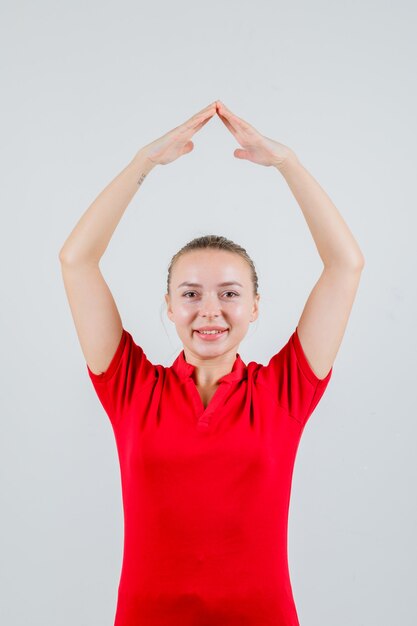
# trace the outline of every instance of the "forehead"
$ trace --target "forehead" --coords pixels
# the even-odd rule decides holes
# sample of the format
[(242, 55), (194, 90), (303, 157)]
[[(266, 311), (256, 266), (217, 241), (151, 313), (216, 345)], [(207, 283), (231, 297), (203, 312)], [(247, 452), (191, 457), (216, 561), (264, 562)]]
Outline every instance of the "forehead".
[(187, 252), (179, 257), (173, 268), (173, 274), (176, 282), (187, 280), (203, 283), (207, 283), (230, 280), (236, 280), (242, 282), (250, 280), (250, 276), (249, 267), (246, 261), (238, 254), (222, 250), (208, 250), (206, 249)]

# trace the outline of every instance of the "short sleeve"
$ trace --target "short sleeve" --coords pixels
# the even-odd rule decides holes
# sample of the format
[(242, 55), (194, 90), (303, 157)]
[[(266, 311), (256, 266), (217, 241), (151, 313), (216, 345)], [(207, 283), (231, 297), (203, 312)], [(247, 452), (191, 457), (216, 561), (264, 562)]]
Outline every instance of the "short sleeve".
[(296, 328), (288, 341), (279, 352), (272, 357), (267, 365), (260, 368), (257, 375), (257, 381), (267, 386), (279, 405), (283, 408), (297, 421), (304, 426), (322, 397), (332, 375), (333, 366), (323, 379), (318, 378), (312, 369), (303, 350)]
[(97, 395), (111, 422), (114, 426), (122, 417), (132, 404), (132, 400), (136, 394), (140, 394), (143, 389), (148, 388), (148, 384), (154, 381), (157, 375), (157, 368), (148, 359), (142, 348), (135, 343), (131, 334), (123, 328), (121, 339), (114, 355), (106, 371), (100, 374), (93, 373), (87, 364), (87, 370)]

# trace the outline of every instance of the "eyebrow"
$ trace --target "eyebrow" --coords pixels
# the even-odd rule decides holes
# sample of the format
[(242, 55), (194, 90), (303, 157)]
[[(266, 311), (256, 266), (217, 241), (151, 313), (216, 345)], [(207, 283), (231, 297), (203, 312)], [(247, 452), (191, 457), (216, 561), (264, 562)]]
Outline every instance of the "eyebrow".
[[(243, 288), (242, 284), (236, 281), (226, 281), (228, 282), (223, 282), (218, 284), (218, 287), (229, 286), (234, 285), (238, 285)], [(195, 287), (202, 287), (202, 285), (197, 283), (188, 282), (184, 282), (180, 284), (179, 284), (177, 288), (180, 288), (184, 286)]]

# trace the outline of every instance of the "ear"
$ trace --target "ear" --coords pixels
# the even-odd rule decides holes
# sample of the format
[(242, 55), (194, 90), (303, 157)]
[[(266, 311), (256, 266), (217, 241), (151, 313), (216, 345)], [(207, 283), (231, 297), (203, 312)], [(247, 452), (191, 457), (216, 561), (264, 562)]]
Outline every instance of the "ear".
[(170, 295), (166, 294), (164, 296), (167, 308), (167, 314), (169, 318), (170, 320), (171, 318), (172, 313), (171, 306), (169, 296)]
[(259, 312), (259, 306), (260, 294), (257, 294), (255, 297), (252, 312), (252, 320), (250, 321), (254, 321), (258, 318)]

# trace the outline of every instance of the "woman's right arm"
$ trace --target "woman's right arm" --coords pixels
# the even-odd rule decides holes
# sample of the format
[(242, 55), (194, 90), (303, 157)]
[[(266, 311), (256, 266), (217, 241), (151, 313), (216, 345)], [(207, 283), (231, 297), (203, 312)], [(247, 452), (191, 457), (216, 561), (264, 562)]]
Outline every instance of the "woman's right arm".
[(119, 344), (122, 333), (122, 320), (111, 292), (99, 268), (99, 262), (125, 210), (144, 179), (156, 164), (148, 159), (144, 152), (140, 150), (133, 159), (99, 195), (84, 213), (65, 242), (59, 254), (64, 285), (81, 347), (86, 361), (92, 372), (99, 374), (106, 370)]
[(149, 172), (158, 164), (164, 165), (191, 151), (194, 145), (190, 138), (207, 123), (216, 112), (216, 101), (179, 126), (139, 150), (133, 159), (99, 195), (82, 216), (60, 250), (59, 256), (64, 284), (77, 333), (86, 362), (93, 373), (100, 374), (106, 371), (114, 355), (122, 337), (123, 326), (116, 304), (99, 268), (99, 262), (125, 210), (139, 187)]

